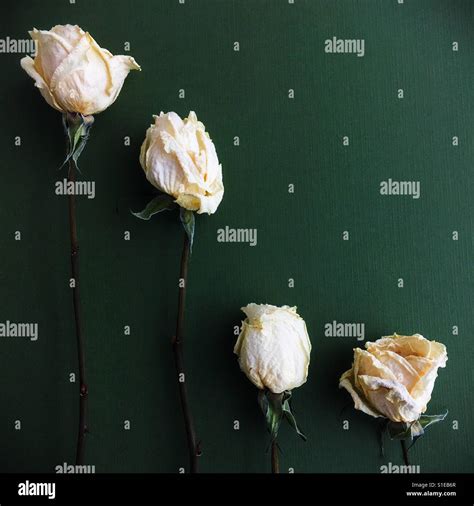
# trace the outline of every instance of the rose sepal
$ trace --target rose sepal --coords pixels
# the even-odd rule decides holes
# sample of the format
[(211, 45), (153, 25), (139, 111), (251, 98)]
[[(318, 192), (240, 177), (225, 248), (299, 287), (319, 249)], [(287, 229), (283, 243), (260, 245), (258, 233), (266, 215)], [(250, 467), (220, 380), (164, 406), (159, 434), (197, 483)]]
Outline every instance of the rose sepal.
[(176, 208), (178, 204), (175, 204), (174, 199), (169, 195), (164, 193), (160, 193), (151, 200), (141, 212), (135, 212), (131, 211), (131, 214), (140, 219), (145, 220), (150, 220), (151, 217), (156, 214), (166, 210), (171, 210)]
[(291, 408), (290, 400), (292, 395), (291, 391), (285, 391), (279, 394), (276, 394), (267, 389), (263, 390), (259, 390), (258, 397), (258, 403), (265, 417), (267, 428), (271, 436), (272, 443), (277, 437), (280, 426), (283, 419), (286, 419), (288, 422), (301, 438), (305, 441), (307, 440), (306, 436), (299, 428)]
[(186, 209), (180, 206), (180, 220), (187, 235), (188, 235), (189, 241), (190, 253), (192, 250), (195, 228), (195, 219), (194, 212)]
[(417, 440), (417, 439), (424, 435), (426, 429), (435, 423), (443, 421), (448, 416), (448, 409), (444, 413), (436, 415), (421, 415), (418, 419), (411, 423), (401, 422), (395, 422), (388, 420), (386, 426), (387, 432), (391, 440), (407, 440), (411, 441), (411, 447)]
[(65, 159), (60, 168), (67, 164), (71, 158), (75, 163), (79, 171), (77, 163), (80, 156), (86, 144), (90, 134), (90, 129), (94, 122), (94, 118), (92, 115), (86, 116), (79, 113), (73, 113), (67, 112), (62, 115), (63, 126), (67, 137), (67, 154)]

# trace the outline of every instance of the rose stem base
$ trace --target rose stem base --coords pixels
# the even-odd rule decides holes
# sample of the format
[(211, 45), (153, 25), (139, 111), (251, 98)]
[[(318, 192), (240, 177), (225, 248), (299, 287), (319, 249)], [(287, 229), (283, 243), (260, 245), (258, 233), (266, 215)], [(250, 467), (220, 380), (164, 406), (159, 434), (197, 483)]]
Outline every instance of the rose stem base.
[(271, 465), (272, 473), (275, 474), (280, 474), (279, 463), (278, 446), (275, 438), (272, 442), (271, 447)]
[[(74, 282), (74, 286), (72, 287), (76, 337), (77, 343), (79, 374), (79, 421), (76, 454), (76, 464), (81, 466), (84, 462), (85, 444), (85, 440), (87, 429), (86, 414), (87, 416), (87, 407), (88, 389), (86, 381), (85, 356), (85, 352), (84, 339), (82, 331), (81, 313), (79, 291), (79, 249), (77, 231), (75, 195), (71, 194), (69, 197), (69, 215), (70, 235), (71, 257), (71, 271)], [(76, 163), (71, 157), (69, 161), (68, 181), (74, 183), (76, 179)]]
[(405, 465), (409, 466), (408, 450), (406, 445), (406, 441), (405, 440), (401, 440), (401, 444), (404, 461)]
[(188, 234), (185, 231), (180, 268), (180, 277), (178, 301), (178, 311), (176, 333), (172, 341), (172, 346), (174, 355), (179, 391), (181, 406), (183, 414), (187, 439), (189, 457), (190, 473), (198, 473), (198, 458), (201, 453), (197, 439), (187, 393), (183, 351), (184, 317), (186, 292), (190, 245)]

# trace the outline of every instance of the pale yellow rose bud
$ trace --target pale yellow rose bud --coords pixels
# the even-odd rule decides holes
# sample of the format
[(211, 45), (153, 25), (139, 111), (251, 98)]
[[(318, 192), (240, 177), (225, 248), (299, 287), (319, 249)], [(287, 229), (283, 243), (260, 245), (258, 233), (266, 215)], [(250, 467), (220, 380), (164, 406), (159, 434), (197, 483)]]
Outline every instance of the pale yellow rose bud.
[(440, 343), (428, 340), (418, 334), (410, 336), (401, 336), (394, 334), (366, 344), (366, 351), (359, 348), (354, 349), (354, 360), (353, 367), (341, 376), (339, 386), (346, 389), (351, 395), (356, 408), (374, 417), (385, 417), (395, 422), (414, 422), (426, 411), (434, 385), (439, 367), (445, 367), (447, 359), (446, 347)]
[(291, 390), (302, 385), (306, 382), (310, 360), (311, 345), (304, 320), (296, 313), (296, 308), (287, 306), (279, 307), (264, 304), (259, 305), (253, 303), (241, 309), (248, 316), (242, 324), (242, 329), (234, 348), (234, 353), (238, 355), (241, 369), (254, 384), (260, 389), (267, 389), (276, 394)]
[(223, 197), (224, 189), (222, 178), (222, 168), (217, 156), (215, 147), (204, 126), (197, 118), (195, 113), (191, 111), (188, 117), (183, 120), (174, 112), (165, 113), (161, 112), (159, 116), (154, 116), (155, 123), (148, 128), (145, 139), (141, 147), (140, 162), (149, 182), (161, 191), (172, 196), (181, 207), (199, 214), (203, 213), (212, 214), (216, 211)]
[(84, 32), (78, 25), (56, 25), (50, 31), (34, 29), (29, 33), (37, 45), (37, 53), (34, 60), (28, 56), (21, 60), (21, 67), (35, 80), (35, 84), (49, 105), (62, 112), (80, 113), (85, 116), (97, 114), (109, 107), (116, 99), (130, 70), (140, 70), (140, 67), (131, 56), (114, 56), (108, 51), (100, 47), (88, 32)]

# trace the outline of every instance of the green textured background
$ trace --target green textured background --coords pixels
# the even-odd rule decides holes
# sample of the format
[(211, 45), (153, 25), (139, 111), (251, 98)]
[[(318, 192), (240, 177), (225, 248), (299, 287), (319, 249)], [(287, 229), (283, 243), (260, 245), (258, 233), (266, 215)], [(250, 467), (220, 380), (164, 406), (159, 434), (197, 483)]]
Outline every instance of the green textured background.
[[(307, 323), (313, 346), (308, 383), (294, 392), (294, 409), (309, 441), (305, 444), (285, 427), (281, 432), (282, 468), (303, 472), (377, 472), (384, 462), (402, 463), (398, 443), (387, 444), (385, 460), (379, 454), (375, 420), (352, 409), (348, 393), (337, 389), (339, 375), (350, 366), (356, 339), (324, 337), (325, 322), (364, 322), (369, 339), (392, 333), (421, 333), (448, 345), (448, 368), (441, 370), (429, 408), (433, 414), (449, 407), (449, 420), (432, 428), (428, 436), (414, 447), (411, 459), (425, 471), (473, 472), (473, 424), (472, 227), (474, 2), (459, 0), (336, 0), (207, 0), (103, 1), (27, 0), (1, 3), (0, 37), (25, 38), (32, 27), (47, 29), (56, 24), (76, 23), (91, 32), (101, 46), (122, 55), (125, 40), (144, 71), (130, 74), (115, 105), (97, 117), (90, 140), (80, 160), (84, 178), (96, 180), (96, 200), (81, 199), (78, 206), (82, 295), (90, 389), (90, 427), (86, 459), (100, 472), (176, 472), (188, 463), (170, 345), (176, 313), (177, 279), (182, 234), (175, 214), (165, 213), (146, 223), (135, 219), (128, 210), (141, 208), (153, 193), (138, 164), (139, 148), (153, 113), (172, 110), (184, 115), (194, 109), (210, 131), (222, 163), (226, 194), (215, 216), (199, 216), (189, 279), (186, 358), (191, 400), (204, 453), (200, 466), (205, 472), (259, 472), (269, 470), (268, 439), (256, 400), (256, 390), (240, 371), (233, 352), (233, 326), (241, 323), (240, 307), (252, 301), (296, 305)], [(52, 471), (58, 463), (74, 461), (78, 386), (69, 382), (69, 373), (77, 369), (69, 275), (67, 200), (54, 194), (54, 182), (66, 175), (57, 171), (65, 155), (60, 114), (48, 107), (19, 64), (20, 54), (0, 54), (1, 159), (0, 214), (0, 320), (39, 322), (39, 341), (0, 340), (0, 471)], [(379, 182), (388, 178), (421, 181), (421, 198), (379, 196)], [(258, 228), (258, 246), (217, 243), (216, 230), (224, 226)], [(325, 38), (365, 38), (366, 56), (324, 54)], [(131, 325), (132, 336), (123, 336), (123, 325)], [(350, 147), (342, 146), (342, 136), (350, 136)], [(14, 420), (22, 420), (22, 431), (14, 430)], [(123, 420), (131, 420), (131, 431), (123, 430)], [(342, 420), (350, 420), (350, 430), (342, 430)], [(405, 99), (397, 99), (397, 89), (404, 88)], [(125, 230), (131, 231), (131, 241), (122, 240)], [(350, 241), (341, 240), (344, 230), (350, 231)], [(404, 278), (405, 288), (397, 288), (397, 278)], [(459, 52), (452, 51), (452, 41), (459, 41)], [(453, 135), (459, 136), (460, 146), (452, 146)], [(21, 147), (14, 146), (14, 136), (21, 136)], [(459, 241), (452, 241), (452, 230), (459, 231)], [(233, 430), (233, 420), (240, 420), (240, 431)], [(131, 136), (131, 146), (124, 146), (123, 137)], [(178, 89), (185, 89), (186, 99), (178, 98)], [(288, 99), (288, 89), (295, 89), (295, 99)], [(295, 278), (295, 288), (288, 288), (288, 278)], [(234, 40), (240, 42), (240, 53), (233, 50)], [(233, 146), (234, 136), (240, 136), (240, 147)], [(23, 240), (13, 240), (17, 229)], [(287, 193), (292, 182), (296, 193)]]

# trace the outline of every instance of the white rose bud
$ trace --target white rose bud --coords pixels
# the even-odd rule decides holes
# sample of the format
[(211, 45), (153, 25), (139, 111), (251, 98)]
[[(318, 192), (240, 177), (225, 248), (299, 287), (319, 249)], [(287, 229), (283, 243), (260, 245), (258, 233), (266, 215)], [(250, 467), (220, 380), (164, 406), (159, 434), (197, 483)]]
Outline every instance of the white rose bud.
[(28, 56), (21, 60), (21, 67), (35, 80), (35, 84), (49, 105), (62, 112), (80, 113), (85, 116), (97, 114), (109, 107), (116, 99), (130, 70), (140, 70), (140, 67), (131, 56), (114, 56), (108, 51), (100, 47), (88, 32), (84, 32), (78, 25), (56, 25), (50, 31), (33, 29), (29, 34), (37, 44), (37, 52), (34, 60)]
[(385, 417), (394, 422), (412, 422), (417, 420), (426, 410), (432, 392), (439, 367), (445, 367), (447, 359), (446, 347), (440, 343), (428, 340), (418, 334), (410, 336), (399, 336), (395, 334), (380, 339), (373, 343), (366, 343), (366, 351), (359, 348), (354, 349), (354, 360), (353, 367), (341, 376), (339, 386), (346, 389), (351, 395), (356, 408), (374, 417)]
[(222, 168), (218, 159), (215, 147), (204, 126), (197, 118), (195, 113), (191, 111), (188, 117), (183, 120), (174, 112), (165, 113), (161, 112), (159, 116), (154, 116), (155, 122), (148, 128), (145, 139), (141, 147), (140, 162), (149, 182), (159, 190), (172, 196), (181, 207), (199, 214), (205, 213), (212, 214), (216, 211), (223, 197), (224, 189), (222, 178)]
[(306, 382), (310, 360), (311, 345), (304, 320), (296, 313), (296, 308), (287, 306), (279, 307), (264, 304), (260, 305), (252, 303), (241, 309), (248, 316), (242, 324), (242, 329), (234, 348), (234, 353), (238, 354), (240, 367), (250, 380), (260, 389), (267, 389), (276, 394), (291, 390), (302, 385)]

